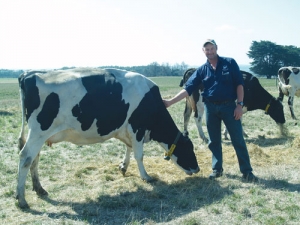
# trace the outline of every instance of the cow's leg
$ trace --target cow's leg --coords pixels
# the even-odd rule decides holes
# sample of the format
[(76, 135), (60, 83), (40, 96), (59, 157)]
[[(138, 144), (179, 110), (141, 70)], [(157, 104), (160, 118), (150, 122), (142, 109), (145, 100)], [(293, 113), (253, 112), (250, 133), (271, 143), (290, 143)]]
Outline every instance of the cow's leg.
[(225, 140), (229, 140), (228, 135), (228, 131), (226, 127), (224, 127), (224, 129), (222, 133), (223, 133), (223, 136)]
[(187, 99), (186, 101), (184, 115), (184, 129), (183, 134), (184, 136), (188, 136), (189, 135), (188, 130), (188, 126), (190, 118), (192, 111), (192, 109)]
[(284, 93), (282, 91), (280, 87), (279, 89), (279, 97), (277, 99), (282, 102), (284, 97)]
[[(223, 135), (225, 140), (229, 140), (228, 135), (229, 134), (227, 129), (225, 125), (225, 127), (223, 131)], [(243, 126), (242, 127), (243, 135), (244, 137), (248, 137), (247, 133), (245, 132)], [(240, 119), (241, 121), (242, 123), (242, 118)]]
[(42, 143), (38, 144), (37, 142), (33, 142), (36, 144), (32, 144), (34, 143), (30, 141), (27, 141), (24, 146), (20, 153), (20, 157), (18, 169), (18, 178), (17, 183), (16, 198), (18, 201), (20, 207), (23, 208), (27, 208), (29, 207), (25, 199), (25, 184), (27, 175), (30, 168), (34, 160), (37, 156), (41, 148), (42, 144)]
[(33, 186), (33, 190), (36, 191), (37, 194), (41, 196), (48, 195), (47, 191), (44, 190), (40, 183), (38, 172), (38, 166), (39, 158), (40, 154), (38, 154), (34, 160), (30, 168), (31, 175), (32, 179)]
[(152, 180), (152, 179), (147, 173), (144, 167), (143, 162), (143, 139), (141, 142), (137, 142), (133, 143), (133, 150), (135, 159), (137, 162), (137, 163), (139, 170), (141, 179), (148, 182)]
[(124, 176), (130, 163), (130, 155), (132, 150), (133, 149), (127, 146), (126, 152), (123, 160), (119, 165), (119, 169), (123, 176)]
[(195, 122), (198, 129), (198, 132), (201, 139), (206, 143), (208, 143), (208, 140), (205, 135), (202, 128), (202, 120), (204, 113), (204, 105), (202, 101), (201, 102), (201, 98), (197, 103), (196, 108), (197, 106), (197, 111), (195, 113)]
[(294, 97), (290, 96), (288, 99), (288, 103), (292, 118), (295, 120), (297, 120), (297, 119), (294, 113), (293, 106), (293, 101)]

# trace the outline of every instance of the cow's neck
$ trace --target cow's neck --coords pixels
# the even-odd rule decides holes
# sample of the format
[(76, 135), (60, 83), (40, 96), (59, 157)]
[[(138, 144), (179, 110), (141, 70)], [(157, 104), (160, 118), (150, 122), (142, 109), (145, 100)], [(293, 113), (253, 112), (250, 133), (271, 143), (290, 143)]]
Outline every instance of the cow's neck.
[[(268, 104), (270, 104), (270, 102), (273, 98), (272, 94), (271, 96), (266, 90), (265, 93), (266, 94), (257, 97), (254, 104), (253, 105), (249, 105), (247, 109), (248, 111), (257, 110), (255, 109), (260, 109), (265, 111)], [(266, 96), (264, 97), (261, 96)]]
[(174, 142), (179, 131), (171, 116), (167, 110), (162, 110), (156, 117), (155, 123), (153, 125), (152, 130), (151, 128), (150, 138), (157, 142), (164, 143), (170, 145)]

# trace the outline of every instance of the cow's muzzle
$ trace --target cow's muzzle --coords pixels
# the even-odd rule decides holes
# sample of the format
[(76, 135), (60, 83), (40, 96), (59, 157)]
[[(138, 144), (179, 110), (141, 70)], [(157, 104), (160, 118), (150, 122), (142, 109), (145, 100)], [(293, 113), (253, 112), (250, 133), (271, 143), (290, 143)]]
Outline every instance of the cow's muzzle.
[(200, 170), (199, 166), (197, 169), (191, 169), (188, 171), (186, 171), (186, 174), (191, 176), (192, 175), (194, 174), (192, 173), (198, 173)]

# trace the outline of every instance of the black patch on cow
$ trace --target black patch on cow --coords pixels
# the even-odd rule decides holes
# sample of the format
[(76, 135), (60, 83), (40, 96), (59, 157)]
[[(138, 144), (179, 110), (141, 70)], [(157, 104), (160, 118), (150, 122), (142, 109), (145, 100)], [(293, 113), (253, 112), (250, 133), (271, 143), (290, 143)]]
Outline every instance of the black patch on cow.
[(41, 112), (38, 114), (37, 119), (41, 126), (41, 130), (46, 130), (50, 127), (54, 120), (57, 116), (59, 111), (60, 103), (60, 102), (58, 94), (52, 92), (52, 93), (47, 96), (43, 105)]
[(295, 75), (298, 75), (299, 71), (300, 71), (299, 68), (297, 68), (293, 67), (292, 70)]
[(143, 139), (146, 130), (152, 130), (153, 125), (156, 121), (157, 114), (159, 109), (158, 108), (158, 104), (157, 104), (160, 99), (156, 99), (156, 96), (154, 95), (155, 89), (158, 89), (155, 86), (147, 92), (141, 101), (138, 106), (133, 112), (128, 121), (131, 125), (133, 129), (133, 132), (136, 133), (137, 141), (141, 141)]
[(125, 100), (122, 100), (122, 95), (123, 89), (121, 84), (117, 82), (114, 75), (109, 73), (105, 73), (103, 74), (87, 76), (82, 78), (82, 83), (85, 88), (87, 92), (80, 102), (73, 107), (72, 112), (73, 116), (81, 123), (81, 128), (84, 132), (89, 129), (95, 119), (97, 120), (96, 124), (98, 129), (97, 130), (100, 136), (107, 135), (112, 131), (118, 129), (124, 122), (126, 118), (129, 107), (129, 103), (125, 104)]
[(145, 134), (145, 130), (151, 130), (151, 134), (150, 138), (156, 141), (160, 142), (169, 143), (176, 139), (177, 132), (176, 134), (177, 127), (174, 131), (174, 126), (176, 126), (173, 121), (170, 115), (164, 105), (157, 86), (153, 86), (145, 95), (139, 104), (139, 105), (134, 111), (128, 121), (131, 125), (133, 129), (133, 132), (137, 133), (137, 140), (141, 141)]
[(19, 83), (20, 87), (24, 93), (24, 106), (26, 110), (26, 122), (29, 119), (33, 111), (39, 107), (40, 103), (39, 91), (36, 85), (36, 76), (33, 74), (29, 74), (26, 76), (25, 77), (24, 74), (19, 77)]

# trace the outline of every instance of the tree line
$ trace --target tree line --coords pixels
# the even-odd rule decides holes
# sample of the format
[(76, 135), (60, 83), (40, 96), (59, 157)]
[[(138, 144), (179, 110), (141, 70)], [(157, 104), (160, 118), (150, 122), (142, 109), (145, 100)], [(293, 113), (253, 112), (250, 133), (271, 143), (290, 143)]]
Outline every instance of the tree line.
[[(114, 66), (100, 66), (97, 68), (115, 68), (120, 69), (137, 72), (142, 74), (148, 77), (165, 76), (182, 76), (185, 71), (189, 68), (188, 65), (183, 62), (180, 64), (171, 65), (167, 63), (165, 64), (160, 64), (156, 62), (154, 62), (146, 66), (134, 66), (130, 67)], [(18, 78), (20, 74), (21, 74), (25, 71), (23, 70), (16, 70), (0, 69), (0, 78)], [(76, 67), (63, 67), (61, 68), (57, 68), (63, 70), (75, 68)]]
[[(273, 76), (277, 76), (278, 69), (284, 66), (300, 67), (300, 48), (290, 45), (288, 46), (278, 45), (275, 43), (268, 41), (254, 41), (251, 43), (250, 50), (246, 54), (252, 60), (249, 70), (258, 76), (265, 76), (270, 79)], [(99, 66), (99, 68), (106, 68), (110, 67), (122, 69), (137, 72), (149, 77), (162, 76), (182, 76), (185, 71), (190, 67), (183, 62), (180, 64), (171, 65), (168, 63), (161, 64), (154, 62), (150, 64), (145, 66), (134, 66), (130, 67), (112, 66)], [(0, 69), (0, 78), (17, 78), (20, 74), (24, 72), (23, 70), (16, 70)], [(58, 69), (66, 69), (73, 68), (75, 67), (64, 67)]]

